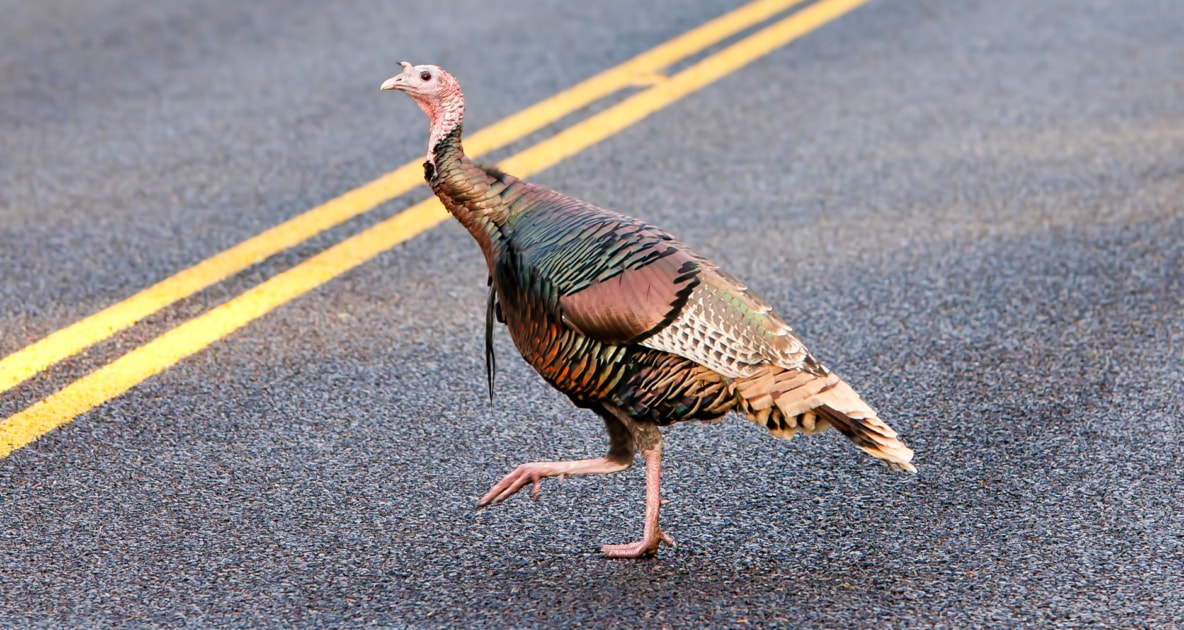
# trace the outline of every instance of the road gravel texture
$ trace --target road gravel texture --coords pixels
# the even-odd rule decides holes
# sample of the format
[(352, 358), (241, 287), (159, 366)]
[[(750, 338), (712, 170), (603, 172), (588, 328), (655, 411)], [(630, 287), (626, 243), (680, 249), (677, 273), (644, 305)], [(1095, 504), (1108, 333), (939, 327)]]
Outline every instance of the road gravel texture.
[[(539, 502), (522, 495), (478, 514), (474, 502), (517, 462), (601, 455), (606, 443), (600, 421), (548, 388), (517, 356), (504, 330), (497, 331), (498, 391), (492, 406), (485, 390), (482, 342), (485, 273), (478, 249), (457, 224), (439, 226), (304, 296), (0, 462), (0, 627), (1179, 627), (1184, 624), (1184, 6), (1172, 0), (874, 1), (531, 179), (663, 226), (704, 252), (771, 302), (822, 360), (852, 383), (916, 449), (917, 476), (893, 474), (833, 433), (782, 443), (739, 419), (678, 426), (666, 433), (663, 526), (680, 544), (647, 561), (606, 561), (597, 546), (636, 538), (643, 510), (641, 466), (613, 476), (545, 482)], [(409, 100), (376, 91), (400, 60), (444, 65), (463, 81), (474, 131), (731, 9), (735, 2), (489, 2), (383, 3), (0, 0), (0, 352), (5, 354), (422, 154), (427, 124)], [(330, 243), (315, 240), (157, 317), (166, 328)], [(147, 339), (134, 330), (93, 350), (113, 357)], [(35, 401), (35, 385), (0, 398), (5, 416)], [(386, 217), (426, 195), (422, 189), (375, 210)]]

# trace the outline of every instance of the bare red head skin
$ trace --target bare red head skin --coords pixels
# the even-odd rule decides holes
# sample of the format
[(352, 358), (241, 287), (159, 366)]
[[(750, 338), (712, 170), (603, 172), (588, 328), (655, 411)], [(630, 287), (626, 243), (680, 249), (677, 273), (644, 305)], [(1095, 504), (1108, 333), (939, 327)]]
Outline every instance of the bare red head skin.
[(441, 140), (462, 123), (463, 119), (464, 100), (459, 84), (453, 76), (438, 66), (434, 65), (421, 65), (415, 66), (405, 61), (400, 63), (403, 69), (401, 73), (391, 77), (382, 83), (381, 90), (397, 90), (408, 94), (428, 116), (430, 121), (430, 133), (427, 157), (427, 161), (435, 165), (435, 147)]

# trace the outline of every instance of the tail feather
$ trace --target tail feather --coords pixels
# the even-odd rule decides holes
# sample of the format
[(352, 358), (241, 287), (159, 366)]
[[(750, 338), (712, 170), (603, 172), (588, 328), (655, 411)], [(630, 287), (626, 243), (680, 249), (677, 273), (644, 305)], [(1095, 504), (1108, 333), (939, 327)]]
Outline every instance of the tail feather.
[(871, 407), (846, 383), (834, 374), (827, 371), (818, 374), (797, 370), (787, 370), (771, 366), (760, 374), (735, 382), (735, 389), (741, 400), (741, 407), (750, 421), (767, 428), (773, 436), (788, 440), (800, 431), (809, 435), (833, 427), (852, 441), (856, 447), (885, 462), (890, 468), (915, 472), (915, 467), (910, 463), (914, 453), (898, 437), (897, 432), (879, 418)]

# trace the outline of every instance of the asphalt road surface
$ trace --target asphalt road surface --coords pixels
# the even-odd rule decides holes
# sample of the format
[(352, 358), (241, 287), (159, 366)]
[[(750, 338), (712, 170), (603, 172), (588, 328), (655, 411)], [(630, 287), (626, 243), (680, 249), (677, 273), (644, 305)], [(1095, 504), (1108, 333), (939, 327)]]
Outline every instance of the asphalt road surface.
[[(617, 475), (546, 483), (538, 503), (523, 495), (477, 514), (474, 502), (517, 462), (600, 455), (606, 442), (600, 421), (552, 391), (519, 360), (504, 330), (496, 337), (501, 369), (494, 404), (486, 395), (481, 341), (485, 275), (478, 248), (450, 222), (376, 257), (0, 460), (0, 626), (327, 627), (331, 626), (718, 627), (1179, 627), (1184, 621), (1184, 4), (1174, 0), (874, 0), (531, 179), (663, 226), (710, 256), (776, 306), (821, 359), (851, 382), (916, 449), (917, 476), (893, 474), (833, 433), (784, 443), (736, 418), (667, 432), (663, 525), (680, 544), (644, 561), (606, 561), (597, 546), (637, 538), (643, 509), (641, 467)], [(427, 122), (405, 97), (376, 90), (402, 59), (448, 67), (468, 96), (467, 130), (480, 129), (740, 5), (713, 0), (390, 3), (1, 0), (0, 29), (0, 357), (422, 155)], [(0, 418), (11, 416), (106, 362), (428, 195), (422, 187), (184, 300), (0, 396)], [(547, 136), (544, 130), (493, 156), (502, 157)]]

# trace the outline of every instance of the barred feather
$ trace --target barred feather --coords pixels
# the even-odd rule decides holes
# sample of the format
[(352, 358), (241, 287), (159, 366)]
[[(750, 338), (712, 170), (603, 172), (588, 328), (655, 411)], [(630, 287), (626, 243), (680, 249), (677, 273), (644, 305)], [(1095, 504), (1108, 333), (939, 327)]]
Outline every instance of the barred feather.
[(896, 431), (881, 420), (853, 389), (836, 375), (820, 367), (818, 373), (769, 367), (755, 376), (736, 381), (734, 387), (740, 398), (740, 406), (750, 421), (767, 428), (773, 436), (788, 440), (800, 431), (807, 434), (819, 433), (832, 426), (852, 441), (857, 447), (894, 468), (916, 472), (911, 462), (914, 453), (898, 439)]

